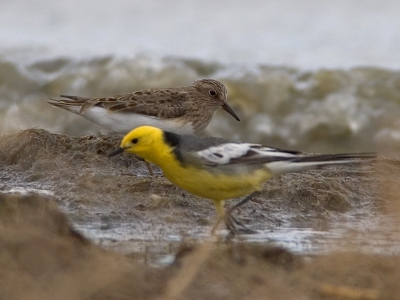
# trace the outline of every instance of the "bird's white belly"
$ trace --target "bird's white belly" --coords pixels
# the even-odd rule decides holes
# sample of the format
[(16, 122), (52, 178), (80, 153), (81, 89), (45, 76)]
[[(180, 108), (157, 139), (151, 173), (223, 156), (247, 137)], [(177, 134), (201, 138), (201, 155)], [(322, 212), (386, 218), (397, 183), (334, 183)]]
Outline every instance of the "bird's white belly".
[(148, 125), (156, 127), (179, 134), (193, 134), (194, 132), (192, 122), (185, 122), (179, 119), (164, 120), (149, 116), (133, 113), (127, 113), (109, 112), (103, 108), (94, 106), (87, 110), (83, 116), (90, 121), (100, 127), (103, 133), (112, 134), (124, 135), (139, 126)]

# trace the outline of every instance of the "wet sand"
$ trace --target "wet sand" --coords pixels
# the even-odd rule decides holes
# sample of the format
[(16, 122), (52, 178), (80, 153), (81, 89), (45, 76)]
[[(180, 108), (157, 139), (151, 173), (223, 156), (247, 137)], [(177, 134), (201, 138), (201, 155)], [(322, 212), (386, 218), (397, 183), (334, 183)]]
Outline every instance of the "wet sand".
[[(222, 229), (217, 237), (210, 237), (210, 231), (216, 219), (212, 202), (190, 195), (170, 183), (159, 173), (155, 178), (149, 177), (145, 164), (133, 156), (124, 154), (110, 159), (105, 156), (119, 145), (119, 137), (71, 137), (36, 129), (0, 136), (0, 244), (2, 248), (0, 259), (0, 299), (82, 299), (361, 299), (397, 299), (400, 268), (399, 242), (396, 223), (400, 209), (398, 204), (400, 163), (394, 159), (380, 158), (373, 163), (286, 175), (268, 182), (260, 196), (237, 212), (237, 216), (248, 226), (267, 235), (285, 227), (309, 227), (326, 233), (312, 243), (324, 243), (323, 251), (296, 251), (289, 247), (283, 248), (270, 237), (253, 242), (246, 237), (227, 240)], [(328, 243), (330, 233), (343, 225), (347, 232)], [(163, 265), (158, 261), (159, 255), (167, 253), (173, 258), (172, 263)]]

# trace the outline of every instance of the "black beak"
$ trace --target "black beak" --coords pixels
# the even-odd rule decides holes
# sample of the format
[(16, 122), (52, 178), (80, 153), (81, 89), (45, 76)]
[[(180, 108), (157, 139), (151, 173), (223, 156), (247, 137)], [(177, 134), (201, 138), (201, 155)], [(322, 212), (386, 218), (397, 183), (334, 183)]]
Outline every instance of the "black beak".
[(107, 157), (111, 157), (119, 154), (124, 152), (124, 148), (119, 148), (115, 150), (114, 151), (107, 155)]
[(224, 103), (221, 107), (230, 114), (238, 121), (240, 121), (239, 117), (236, 114), (230, 106), (226, 103)]

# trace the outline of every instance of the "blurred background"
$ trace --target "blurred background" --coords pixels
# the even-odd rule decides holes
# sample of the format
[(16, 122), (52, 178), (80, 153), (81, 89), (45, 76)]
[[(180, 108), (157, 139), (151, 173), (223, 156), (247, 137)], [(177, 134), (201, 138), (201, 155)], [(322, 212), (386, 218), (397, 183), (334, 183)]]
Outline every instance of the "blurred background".
[(245, 141), (260, 142), (274, 146), (315, 152), (362, 151), (379, 151), (384, 154), (396, 155), (400, 149), (400, 30), (400, 2), (393, 0), (341, 0), (337, 1), (287, 0), (272, 1), (254, 0), (245, 1), (181, 0), (168, 1), (156, 0), (106, 0), (90, 1), (74, 0), (64, 1), (42, 0), (0, 0), (0, 134), (35, 127), (72, 135), (98, 134), (97, 128), (83, 118), (47, 104), (47, 99), (62, 94), (89, 96), (110, 96), (142, 89), (189, 85), (196, 79), (213, 78), (221, 81), (228, 87), (228, 101), (243, 121), (238, 122), (224, 112), (218, 111), (205, 133)]

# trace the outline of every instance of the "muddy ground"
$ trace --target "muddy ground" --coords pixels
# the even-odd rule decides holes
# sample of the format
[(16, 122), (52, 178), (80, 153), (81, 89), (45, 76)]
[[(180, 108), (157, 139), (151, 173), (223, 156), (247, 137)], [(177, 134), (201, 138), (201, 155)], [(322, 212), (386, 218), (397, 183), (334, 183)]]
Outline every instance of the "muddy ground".
[[(400, 299), (400, 241), (397, 230), (400, 207), (398, 200), (400, 165), (399, 160), (380, 157), (377, 161), (366, 164), (286, 175), (268, 182), (260, 196), (237, 212), (237, 216), (250, 227), (268, 235), (285, 226), (309, 227), (324, 233), (315, 243), (325, 241), (323, 251), (296, 251), (289, 247), (283, 247), (270, 238), (254, 241), (245, 237), (226, 239), (223, 228), (217, 237), (210, 237), (210, 231), (216, 219), (214, 208), (211, 202), (193, 196), (177, 188), (160, 175), (150, 178), (144, 163), (133, 156), (124, 154), (110, 159), (105, 156), (119, 145), (119, 139), (111, 137), (72, 137), (50, 133), (38, 128), (0, 136), (0, 299), (351, 299)], [(151, 258), (157, 252), (170, 254), (173, 258), (168, 264), (155, 263)], [(343, 225), (347, 233), (327, 242), (322, 238)]]

